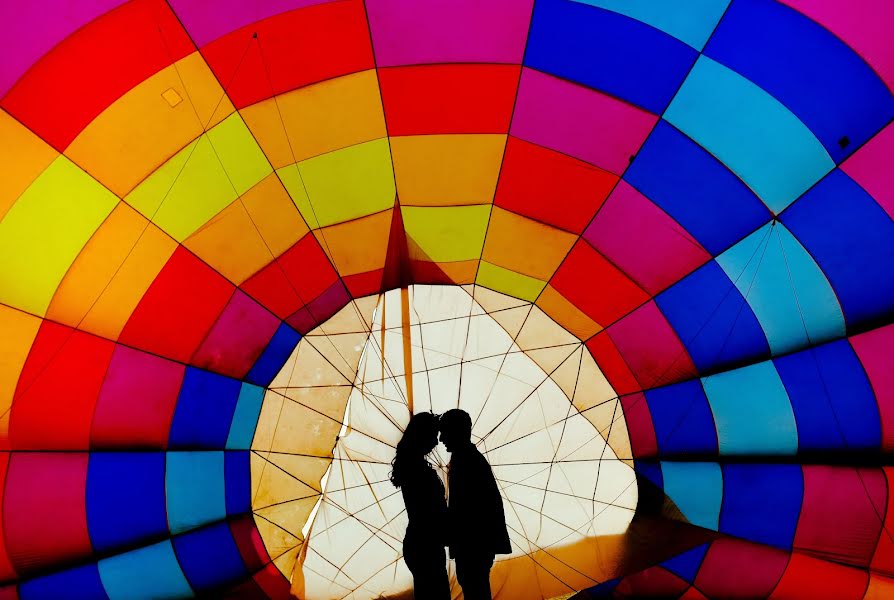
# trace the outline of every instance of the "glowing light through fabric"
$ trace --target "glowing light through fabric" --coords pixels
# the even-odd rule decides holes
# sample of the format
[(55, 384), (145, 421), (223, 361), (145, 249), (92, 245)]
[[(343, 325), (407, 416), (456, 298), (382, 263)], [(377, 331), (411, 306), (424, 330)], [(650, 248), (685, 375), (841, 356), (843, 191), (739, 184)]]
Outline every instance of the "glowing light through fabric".
[(0, 5), (0, 598), (407, 598), (410, 581), (399, 551), (405, 523), (399, 494), (385, 480), (394, 445), (411, 412), (461, 406), (474, 415), (476, 439), (500, 482), (514, 550), (493, 566), (497, 598), (882, 598), (894, 595), (894, 358), (894, 124), (894, 5), (885, 0), (699, 0), (624, 2), (612, 0), (252, 0), (44, 0)]

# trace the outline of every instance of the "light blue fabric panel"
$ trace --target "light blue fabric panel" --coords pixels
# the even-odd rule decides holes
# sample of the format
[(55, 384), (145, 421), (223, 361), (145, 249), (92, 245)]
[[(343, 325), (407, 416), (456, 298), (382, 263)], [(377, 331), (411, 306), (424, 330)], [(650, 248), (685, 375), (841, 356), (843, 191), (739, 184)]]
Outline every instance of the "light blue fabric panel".
[(697, 50), (701, 50), (707, 42), (712, 32), (729, 4), (730, 0), (686, 0), (675, 2), (668, 0), (575, 0), (575, 1), (609, 10), (629, 17), (647, 24), (672, 36)]
[(250, 449), (254, 433), (262, 406), (265, 390), (261, 387), (243, 381), (226, 443), (226, 449)]
[(681, 511), (688, 521), (695, 525), (712, 530), (718, 530), (723, 491), (723, 481), (720, 466), (716, 463), (678, 462), (661, 462), (665, 492)]
[(702, 382), (712, 410), (717, 428), (720, 455), (777, 455), (796, 454), (798, 447), (798, 440), (796, 424), (790, 401), (783, 384), (772, 362), (766, 361), (704, 378)]
[(170, 539), (156, 544), (100, 560), (98, 566), (101, 580), (110, 600), (173, 600), (183, 598), (192, 598), (194, 594), (178, 564)]
[(216, 451), (197, 451), (193, 452), (167, 452), (166, 469), (166, 500), (169, 529), (173, 533), (180, 533), (226, 517), (224, 452)]
[(663, 117), (709, 151), (735, 173), (777, 214), (794, 201), (835, 166), (828, 153), (810, 130), (782, 104), (752, 82), (705, 56), (701, 56)]
[(806, 250), (782, 224), (778, 222), (764, 226), (716, 258), (717, 262), (746, 299), (764, 331), (773, 354), (779, 355), (843, 336), (845, 332), (844, 316), (833, 289), (820, 268)]

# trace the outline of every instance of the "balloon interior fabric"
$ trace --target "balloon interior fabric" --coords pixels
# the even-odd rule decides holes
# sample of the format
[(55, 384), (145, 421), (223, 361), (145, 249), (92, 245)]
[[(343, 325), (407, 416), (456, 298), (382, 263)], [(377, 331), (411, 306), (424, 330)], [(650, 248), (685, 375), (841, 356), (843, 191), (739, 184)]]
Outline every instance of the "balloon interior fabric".
[[(491, 463), (502, 493), (513, 552), (498, 559), (491, 576), (497, 598), (886, 598), (894, 590), (894, 323), (894, 4), (886, 0), (694, 0), (623, 2), (619, 0), (220, 0), (41, 0), (0, 5), (0, 599), (408, 598), (412, 584), (399, 550), (406, 522), (400, 495), (387, 480), (394, 446), (411, 414), (460, 406), (474, 416), (474, 440)], [(447, 454), (432, 456), (443, 475)]]

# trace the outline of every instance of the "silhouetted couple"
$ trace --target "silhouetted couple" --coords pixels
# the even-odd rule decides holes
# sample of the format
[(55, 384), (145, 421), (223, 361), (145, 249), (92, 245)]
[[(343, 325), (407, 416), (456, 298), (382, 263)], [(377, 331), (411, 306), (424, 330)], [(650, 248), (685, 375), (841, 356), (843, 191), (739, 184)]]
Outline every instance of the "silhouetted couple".
[[(444, 548), (449, 547), (450, 557), (455, 560), (457, 579), (462, 588), (465, 600), (491, 599), (489, 574), (496, 554), (509, 554), (511, 550), (500, 493), (488, 462), (471, 441), (472, 422), (469, 414), (459, 409), (451, 409), (439, 417), (431, 413), (420, 413), (412, 417), (398, 445), (391, 478), (395, 486), (401, 489), (409, 520), (403, 547), (404, 559), (414, 578), (414, 593), (416, 600), (447, 600), (451, 599)], [(439, 430), (441, 440), (451, 455), (448, 473), (449, 503), (445, 498), (445, 490), (440, 478), (426, 458), (437, 444)]]

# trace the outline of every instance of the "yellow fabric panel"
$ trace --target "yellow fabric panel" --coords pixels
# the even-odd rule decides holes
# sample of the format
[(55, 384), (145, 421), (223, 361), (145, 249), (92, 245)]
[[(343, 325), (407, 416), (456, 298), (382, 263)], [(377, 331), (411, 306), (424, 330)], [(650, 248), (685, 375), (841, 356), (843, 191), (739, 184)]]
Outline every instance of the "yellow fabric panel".
[(211, 131), (176, 154), (136, 188), (124, 199), (177, 240), (181, 242), (234, 200), (271, 172), (271, 168), (238, 115), (234, 113)]
[(58, 288), (47, 313), (47, 317), (110, 339), (116, 339), (144, 293), (176, 248), (176, 242), (130, 207), (120, 203), (82, 250)]
[(245, 121), (276, 168), (332, 151), (387, 136), (376, 71), (369, 70), (329, 80), (285, 93), (241, 110)]
[(279, 256), (298, 241), (308, 230), (307, 226), (276, 173), (271, 173), (252, 188), (241, 197), (246, 210), (274, 255)]
[(383, 212), (315, 231), (316, 237), (336, 267), (340, 275), (345, 276), (383, 268), (385, 263), (393, 211), (388, 210)]
[(190, 142), (234, 111), (233, 107), (199, 52), (195, 52), (150, 77), (123, 95), (88, 125), (64, 152), (118, 195), (123, 197), (160, 165)]
[(395, 196), (394, 180), (389, 149), (388, 140), (383, 138), (325, 154), (298, 163), (298, 168), (289, 165), (278, 171), (283, 182), (305, 220), (313, 230), (378, 212), (394, 206)]
[(184, 241), (183, 245), (192, 251), (204, 261), (235, 284), (240, 284), (273, 260), (274, 256), (265, 243), (249, 216), (242, 202), (238, 198)]
[(41, 324), (41, 319), (6, 306), (0, 305), (0, 371), (0, 415), (4, 415), (0, 420), (0, 448), (8, 448), (8, 416), (21, 370), (27, 358), (33, 341)]
[(494, 207), (488, 228), (484, 249), (483, 258), (492, 263), (522, 274), (541, 280), (549, 280), (577, 240), (577, 236), (521, 216), (498, 207)]
[(436, 206), (480, 204), (492, 203), (499, 174), (506, 141), (506, 135), (480, 134), (456, 134), (452, 135), (427, 135), (392, 137), (391, 144), (398, 193), (401, 205)]
[(16, 200), (51, 163), (58, 156), (58, 152), (22, 125), (5, 111), (0, 110), (0, 221)]
[(499, 292), (507, 294), (517, 298), (533, 302), (546, 284), (546, 282), (521, 274), (482, 260), (477, 273), (476, 283)]
[(476, 259), (480, 258), (491, 205), (473, 205), (474, 206), (426, 207), (401, 206), (405, 230), (410, 246), (410, 257), (417, 260), (425, 260), (437, 262), (450, 262)]
[(0, 222), (0, 302), (43, 316), (56, 289), (72, 262), (93, 233), (120, 200), (64, 156), (60, 156), (33, 182)]
[(577, 336), (581, 340), (585, 341), (603, 329), (600, 325), (588, 317), (548, 284), (537, 299), (536, 304), (565, 329)]

